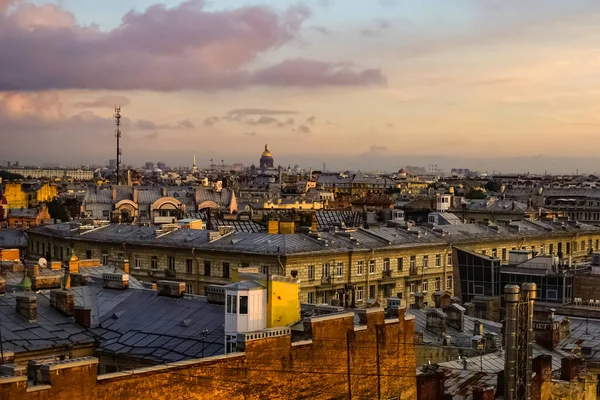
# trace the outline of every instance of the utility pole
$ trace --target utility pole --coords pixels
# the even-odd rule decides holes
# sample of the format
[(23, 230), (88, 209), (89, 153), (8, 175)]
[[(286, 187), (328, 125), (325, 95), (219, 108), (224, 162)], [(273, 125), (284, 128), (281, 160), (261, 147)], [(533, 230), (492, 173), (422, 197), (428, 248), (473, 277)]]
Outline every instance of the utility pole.
[(121, 158), (122, 150), (121, 152), (120, 143), (121, 134), (120, 127), (121, 123), (120, 122), (121, 117), (120, 110), (120, 106), (116, 106), (114, 116), (116, 124), (116, 129), (115, 133), (116, 141), (116, 185), (119, 186), (119, 178)]

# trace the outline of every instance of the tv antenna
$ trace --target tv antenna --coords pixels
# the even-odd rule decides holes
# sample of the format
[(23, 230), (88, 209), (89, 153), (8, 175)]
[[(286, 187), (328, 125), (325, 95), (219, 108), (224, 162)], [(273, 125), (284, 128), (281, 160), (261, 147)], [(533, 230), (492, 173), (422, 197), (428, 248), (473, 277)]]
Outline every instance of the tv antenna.
[(121, 116), (120, 112), (122, 108), (119, 106), (115, 106), (115, 110), (114, 117), (116, 125), (116, 130), (115, 132), (117, 152), (116, 153), (116, 184), (119, 185), (119, 179), (120, 167), (122, 151), (120, 147), (120, 143), (121, 133), (120, 128), (121, 124), (120, 122)]

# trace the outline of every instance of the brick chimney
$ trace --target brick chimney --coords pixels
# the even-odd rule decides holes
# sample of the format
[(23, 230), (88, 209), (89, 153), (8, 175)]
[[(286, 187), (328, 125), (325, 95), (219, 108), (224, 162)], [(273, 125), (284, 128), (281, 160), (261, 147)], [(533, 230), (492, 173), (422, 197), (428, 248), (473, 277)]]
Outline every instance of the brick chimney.
[(551, 381), (552, 377), (551, 378), (552, 370), (552, 356), (544, 354), (545, 355), (540, 355), (536, 357), (532, 360), (532, 369), (536, 374), (542, 381)]
[(37, 317), (37, 297), (34, 295), (20, 295), (16, 297), (16, 312), (25, 317), (30, 321), (35, 321)]
[(439, 369), (439, 365), (434, 364), (430, 365), (423, 366), (423, 374), (417, 375), (417, 400), (444, 399), (445, 387), (445, 376), (443, 371)]
[(450, 294), (444, 291), (437, 291), (433, 294), (433, 298), (434, 302), (436, 308), (439, 308), (444, 309), (449, 307), (452, 303), (451, 297)]
[(175, 297), (180, 298), (185, 292), (185, 283), (181, 282), (161, 280), (157, 282), (157, 288), (159, 297), (160, 296)]
[(417, 309), (423, 309), (424, 307), (424, 297), (422, 293), (415, 293), (414, 297), (415, 299), (414, 308)]
[(495, 388), (490, 386), (491, 387), (477, 388), (473, 388), (473, 400), (494, 400), (495, 398)]
[(50, 293), (50, 303), (53, 308), (58, 311), (67, 316), (74, 316), (74, 295), (70, 291), (66, 290), (52, 290)]
[(74, 308), (74, 317), (76, 322), (80, 325), (86, 328), (91, 328), (91, 307), (85, 306), (76, 305)]
[(69, 272), (72, 273), (78, 273), (79, 271), (80, 262), (78, 257), (73, 253), (70, 258), (68, 262), (69, 268)]
[(106, 288), (122, 290), (127, 289), (129, 284), (129, 274), (117, 273), (102, 273), (103, 283), (103, 287)]
[(584, 360), (578, 358), (572, 357), (566, 357), (561, 360), (561, 381), (571, 381), (577, 378), (584, 369)]
[(74, 287), (87, 286), (88, 282), (89, 275), (88, 274), (76, 273), (70, 273), (71, 287)]
[(39, 276), (39, 265), (35, 264), (36, 265), (27, 265), (26, 268), (27, 275), (29, 278), (33, 278)]

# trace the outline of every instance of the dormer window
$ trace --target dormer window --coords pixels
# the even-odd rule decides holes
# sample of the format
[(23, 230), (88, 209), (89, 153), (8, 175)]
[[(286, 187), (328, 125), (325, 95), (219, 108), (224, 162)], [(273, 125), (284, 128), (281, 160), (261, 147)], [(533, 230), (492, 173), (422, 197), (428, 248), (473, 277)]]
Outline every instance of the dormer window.
[[(232, 314), (236, 314), (237, 312), (237, 296), (235, 295), (227, 295), (226, 308), (226, 312)], [(246, 298), (246, 314), (247, 312), (247, 296)]]

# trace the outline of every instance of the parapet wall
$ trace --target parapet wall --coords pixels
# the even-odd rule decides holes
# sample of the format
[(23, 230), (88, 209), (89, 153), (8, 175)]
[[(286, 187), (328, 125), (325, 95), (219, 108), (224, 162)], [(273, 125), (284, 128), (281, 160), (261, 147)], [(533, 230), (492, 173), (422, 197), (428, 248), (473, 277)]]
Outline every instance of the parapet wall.
[(353, 313), (313, 318), (310, 322), (313, 339), (292, 343), (289, 333), (245, 341), (245, 352), (169, 364), (129, 371), (97, 376), (97, 359), (89, 358), (64, 362), (57, 367), (53, 363), (39, 367), (46, 373), (40, 385), (27, 387), (26, 377), (0, 378), (0, 400), (18, 399), (53, 400), (80, 399), (84, 400), (147, 399), (179, 398), (184, 399), (217, 399), (310, 398), (315, 399), (348, 398), (351, 393), (352, 398), (416, 398), (416, 363), (413, 340), (414, 334), (414, 321), (400, 312), (399, 319), (385, 320), (383, 310), (368, 310), (362, 318), (367, 324), (355, 328)]

